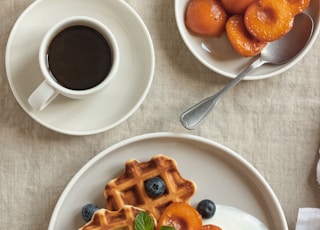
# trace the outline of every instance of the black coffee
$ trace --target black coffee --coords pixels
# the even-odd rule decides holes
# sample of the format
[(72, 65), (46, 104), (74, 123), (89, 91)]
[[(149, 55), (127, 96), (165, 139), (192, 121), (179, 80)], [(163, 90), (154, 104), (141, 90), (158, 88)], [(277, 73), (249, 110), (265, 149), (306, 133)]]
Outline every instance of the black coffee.
[(50, 72), (59, 84), (67, 88), (75, 90), (82, 90), (89, 89), (99, 84), (107, 77), (112, 65), (112, 52), (108, 43), (100, 33), (90, 27), (82, 26), (72, 26), (59, 33), (52, 41), (49, 47), (47, 55), (47, 64)]

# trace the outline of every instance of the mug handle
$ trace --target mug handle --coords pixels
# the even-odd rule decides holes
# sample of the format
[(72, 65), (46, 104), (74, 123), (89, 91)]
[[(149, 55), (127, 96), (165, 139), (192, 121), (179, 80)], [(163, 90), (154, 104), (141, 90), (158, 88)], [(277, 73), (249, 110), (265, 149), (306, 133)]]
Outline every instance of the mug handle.
[(29, 97), (28, 100), (28, 102), (32, 108), (40, 111), (44, 109), (49, 103), (53, 101), (58, 94), (58, 92), (54, 89), (45, 81), (43, 81), (33, 92)]

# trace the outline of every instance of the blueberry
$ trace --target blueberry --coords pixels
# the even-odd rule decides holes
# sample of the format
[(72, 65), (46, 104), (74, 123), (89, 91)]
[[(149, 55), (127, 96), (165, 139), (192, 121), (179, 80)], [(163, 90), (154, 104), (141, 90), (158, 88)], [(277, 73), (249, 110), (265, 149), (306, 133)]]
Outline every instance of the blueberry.
[(83, 220), (87, 222), (89, 222), (91, 219), (95, 211), (99, 209), (95, 204), (85, 204), (87, 205), (83, 206), (81, 211)]
[(164, 194), (166, 190), (166, 186), (162, 178), (158, 177), (153, 177), (145, 182), (145, 188), (148, 195), (149, 196), (152, 198), (155, 198), (160, 196)]
[(197, 206), (197, 210), (201, 215), (204, 219), (210, 218), (214, 215), (216, 210), (216, 206), (214, 202), (208, 199), (203, 199), (205, 200), (200, 201), (198, 205)]

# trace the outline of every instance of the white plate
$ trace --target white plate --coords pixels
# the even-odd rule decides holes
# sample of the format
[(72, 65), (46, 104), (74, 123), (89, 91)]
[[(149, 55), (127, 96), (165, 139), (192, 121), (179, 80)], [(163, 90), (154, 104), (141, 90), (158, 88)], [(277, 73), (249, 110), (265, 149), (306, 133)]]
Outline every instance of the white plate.
[[(191, 52), (200, 62), (213, 71), (230, 78), (234, 78), (247, 66), (252, 62), (254, 58), (248, 58), (242, 57), (234, 51), (229, 42), (225, 33), (219, 38), (211, 38), (193, 35), (188, 30), (185, 25), (184, 18), (186, 6), (189, 0), (175, 0), (175, 12), (177, 25), (181, 36), (186, 45)], [(315, 41), (320, 29), (319, 23), (320, 9), (319, 0), (311, 0), (310, 5), (306, 11), (314, 20), (315, 25), (314, 32), (309, 43), (299, 55), (287, 64), (279, 66), (271, 65), (264, 65), (248, 74), (245, 78), (247, 80), (256, 80), (271, 77), (279, 74), (287, 70), (297, 63), (308, 51)]]
[(105, 207), (103, 192), (106, 183), (111, 179), (117, 176), (122, 172), (126, 160), (135, 158), (141, 161), (147, 161), (153, 156), (159, 154), (163, 154), (174, 158), (178, 164), (178, 168), (184, 178), (192, 180), (197, 184), (197, 189), (196, 193), (191, 200), (191, 204), (195, 205), (201, 200), (205, 198), (213, 199), (217, 204), (233, 206), (241, 209), (260, 219), (270, 229), (278, 229), (287, 230), (287, 226), (284, 214), (276, 197), (272, 190), (265, 180), (254, 167), (236, 153), (229, 149), (212, 141), (200, 137), (189, 135), (165, 133), (155, 133), (140, 136), (129, 139), (110, 147), (96, 156), (85, 165), (79, 171), (68, 184), (57, 203), (51, 218), (49, 226), (49, 230), (53, 230), (76, 229), (82, 226), (84, 222), (81, 217), (81, 210), (82, 206), (88, 203), (94, 203), (101, 207)]
[[(144, 23), (137, 13), (124, 1), (119, 0), (37, 0), (27, 8), (17, 21), (9, 37), (6, 53), (6, 64), (7, 76), (14, 95), (21, 106), (33, 119), (50, 129), (63, 133), (73, 135), (89, 135), (109, 130), (125, 120), (134, 113), (144, 99), (152, 83), (155, 61), (152, 40)], [(44, 110), (40, 112), (31, 109), (26, 99), (43, 79), (38, 62), (37, 55), (41, 39), (50, 27), (62, 19), (76, 15), (81, 15), (93, 17), (104, 23), (112, 30), (119, 45), (120, 55), (119, 71), (113, 80), (103, 92), (84, 100), (74, 100), (60, 96)]]

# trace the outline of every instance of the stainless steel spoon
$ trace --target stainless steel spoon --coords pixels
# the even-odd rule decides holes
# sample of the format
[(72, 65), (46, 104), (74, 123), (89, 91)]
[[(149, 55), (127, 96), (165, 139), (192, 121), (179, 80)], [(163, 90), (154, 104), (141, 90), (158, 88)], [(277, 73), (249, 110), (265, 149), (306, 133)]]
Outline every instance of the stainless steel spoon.
[(296, 16), (292, 30), (288, 34), (282, 38), (273, 42), (270, 42), (263, 50), (260, 56), (250, 65), (245, 69), (235, 78), (220, 91), (216, 94), (201, 101), (190, 108), (183, 113), (180, 118), (180, 121), (183, 126), (188, 129), (194, 129), (200, 125), (203, 120), (215, 106), (221, 97), (223, 95), (232, 88), (240, 82), (249, 72), (257, 68), (266, 63), (277, 65), (281, 65), (287, 63), (300, 53), (308, 42), (313, 32), (314, 23), (312, 19), (309, 15), (305, 14), (301, 14)]

